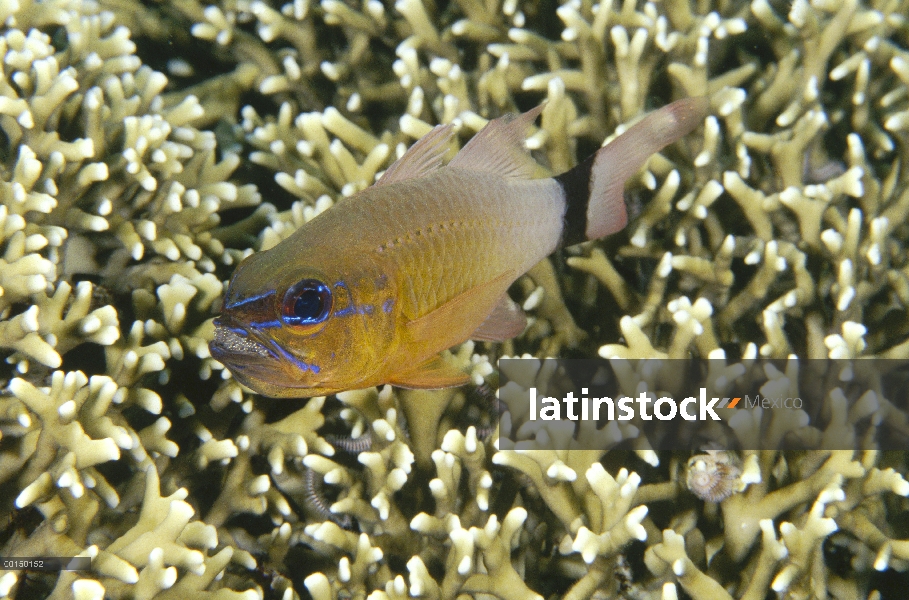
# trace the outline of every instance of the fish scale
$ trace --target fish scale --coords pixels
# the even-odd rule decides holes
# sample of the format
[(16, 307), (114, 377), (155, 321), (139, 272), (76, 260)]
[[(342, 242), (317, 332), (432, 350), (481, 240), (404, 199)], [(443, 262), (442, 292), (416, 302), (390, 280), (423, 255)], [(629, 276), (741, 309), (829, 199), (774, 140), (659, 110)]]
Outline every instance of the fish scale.
[[(400, 186), (396, 196), (383, 194), (357, 200), (372, 206), (356, 208), (375, 214), (388, 214), (394, 210), (404, 215), (386, 230), (386, 236), (376, 247), (377, 260), (387, 261), (388, 267), (421, 279), (410, 287), (404, 277), (404, 288), (411, 287), (415, 293), (413, 299), (401, 308), (407, 317), (419, 316), (443, 304), (460, 293), (494, 277), (510, 266), (523, 272), (552, 252), (558, 241), (564, 204), (558, 196), (558, 187), (550, 180), (510, 182), (501, 178), (458, 169), (452, 169), (428, 176), (421, 186)], [(466, 186), (476, 183), (478, 179), (486, 179), (483, 195), (472, 193)], [(354, 235), (366, 236), (369, 232), (357, 230)], [(433, 190), (451, 190), (442, 194)], [(529, 193), (527, 188), (538, 188)]]

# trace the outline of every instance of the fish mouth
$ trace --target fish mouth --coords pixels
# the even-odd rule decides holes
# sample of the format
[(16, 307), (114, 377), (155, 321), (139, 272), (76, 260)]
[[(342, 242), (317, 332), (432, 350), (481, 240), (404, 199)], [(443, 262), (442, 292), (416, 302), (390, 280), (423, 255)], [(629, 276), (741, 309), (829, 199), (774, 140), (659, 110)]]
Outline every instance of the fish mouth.
[(212, 358), (223, 364), (239, 382), (256, 391), (263, 390), (262, 386), (281, 372), (280, 359), (265, 345), (257, 341), (243, 328), (233, 324), (227, 325), (224, 319), (216, 319), (215, 324), (215, 335), (208, 345)]
[(210, 353), (213, 358), (225, 365), (239, 382), (259, 393), (273, 397), (301, 397), (313, 394), (300, 394), (300, 390), (321, 389), (322, 381), (303, 382), (287, 375), (288, 362), (292, 357), (279, 348), (272, 348), (254, 339), (253, 334), (233, 320), (222, 316), (215, 320), (215, 334), (209, 345)]
[(215, 319), (215, 332), (214, 337), (209, 344), (210, 353), (213, 358), (223, 364), (236, 375), (241, 373), (250, 377), (267, 377), (269, 373), (274, 372), (280, 363), (280, 359), (269, 347), (255, 339), (251, 333), (231, 320), (223, 318)]
[(277, 357), (269, 351), (267, 347), (251, 338), (245, 331), (241, 334), (237, 332), (238, 328), (230, 327), (216, 319), (214, 339), (209, 344), (213, 357), (219, 360), (221, 356), (227, 358), (233, 355), (240, 355), (247, 358), (257, 357), (273, 359)]

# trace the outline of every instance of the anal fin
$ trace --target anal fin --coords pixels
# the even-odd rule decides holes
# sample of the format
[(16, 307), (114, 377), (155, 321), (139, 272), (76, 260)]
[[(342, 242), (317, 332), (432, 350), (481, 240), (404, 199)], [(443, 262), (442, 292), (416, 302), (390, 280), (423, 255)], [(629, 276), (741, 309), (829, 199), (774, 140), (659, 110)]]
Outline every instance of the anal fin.
[(469, 376), (449, 363), (440, 355), (435, 355), (412, 370), (400, 373), (391, 378), (389, 382), (395, 386), (414, 389), (437, 389), (464, 385), (470, 381)]
[(496, 306), (486, 319), (470, 336), (472, 340), (498, 342), (510, 339), (520, 334), (526, 326), (527, 322), (526, 316), (519, 306), (505, 293), (501, 298)]

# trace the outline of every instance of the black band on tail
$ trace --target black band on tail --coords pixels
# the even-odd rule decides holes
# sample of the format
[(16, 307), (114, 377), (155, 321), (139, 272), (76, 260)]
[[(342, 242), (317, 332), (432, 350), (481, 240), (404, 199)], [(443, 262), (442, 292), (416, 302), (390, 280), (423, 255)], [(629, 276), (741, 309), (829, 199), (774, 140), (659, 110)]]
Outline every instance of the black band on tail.
[(591, 173), (596, 153), (573, 168), (554, 178), (561, 186), (565, 196), (566, 206), (560, 247), (569, 246), (587, 241), (588, 210), (590, 198), (590, 191)]

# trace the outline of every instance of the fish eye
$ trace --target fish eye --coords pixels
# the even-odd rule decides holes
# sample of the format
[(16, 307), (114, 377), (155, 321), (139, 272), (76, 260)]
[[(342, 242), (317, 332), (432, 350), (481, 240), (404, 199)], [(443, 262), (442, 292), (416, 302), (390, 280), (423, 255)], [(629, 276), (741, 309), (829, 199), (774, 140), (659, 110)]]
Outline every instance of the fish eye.
[(282, 307), (282, 320), (289, 325), (311, 325), (320, 323), (325, 320), (331, 310), (332, 304), (332, 293), (328, 286), (320, 281), (312, 279), (304, 279), (291, 286), (284, 295)]

